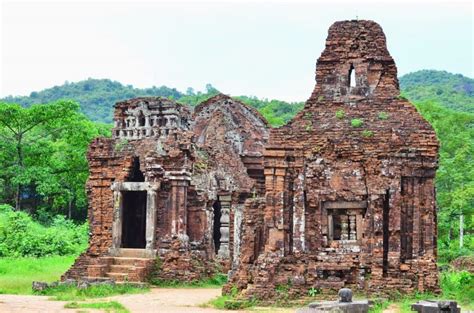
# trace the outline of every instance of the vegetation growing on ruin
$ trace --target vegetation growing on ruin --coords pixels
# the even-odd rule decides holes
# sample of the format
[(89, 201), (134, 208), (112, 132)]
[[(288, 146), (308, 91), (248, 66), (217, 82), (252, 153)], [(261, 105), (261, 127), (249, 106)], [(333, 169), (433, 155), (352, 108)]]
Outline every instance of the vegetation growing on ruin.
[(362, 132), (362, 136), (366, 138), (373, 137), (373, 131), (367, 130), (363, 130)]
[(379, 112), (378, 117), (381, 120), (387, 120), (389, 116), (389, 114), (385, 112)]
[(338, 119), (343, 119), (345, 117), (345, 113), (344, 110), (341, 109), (337, 111), (336, 112), (335, 114)]
[(354, 118), (355, 119), (351, 119), (350, 123), (352, 127), (357, 128), (362, 127), (362, 126), (364, 123), (362, 119)]

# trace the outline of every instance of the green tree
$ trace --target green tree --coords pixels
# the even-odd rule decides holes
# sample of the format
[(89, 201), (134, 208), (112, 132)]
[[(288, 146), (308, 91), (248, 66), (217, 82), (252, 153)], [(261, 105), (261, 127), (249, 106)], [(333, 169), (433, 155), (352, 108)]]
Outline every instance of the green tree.
[(85, 157), (87, 146), (92, 139), (98, 135), (107, 133), (107, 127), (94, 124), (78, 112), (79, 108), (77, 103), (70, 101), (59, 101), (54, 103), (39, 105), (33, 105), (27, 109), (15, 104), (0, 103), (0, 163), (3, 169), (0, 175), (0, 179), (5, 187), (0, 191), (4, 202), (14, 205), (17, 210), (21, 210), (25, 203), (34, 210), (39, 206), (47, 204), (50, 208), (64, 207), (65, 202), (69, 204), (71, 210), (74, 202), (84, 204), (85, 200), (84, 189), (84, 184), (87, 177), (87, 163)]
[[(440, 160), (436, 178), (437, 196), (437, 202), (439, 210), (438, 226), (440, 243), (441, 257), (446, 260), (452, 259), (458, 255), (474, 249), (472, 236), (474, 209), (474, 114), (459, 112), (445, 108), (433, 101), (426, 101), (415, 104), (419, 111), (433, 126), (440, 141)], [(464, 221), (468, 236), (465, 249), (459, 249), (460, 234), (455, 230), (461, 228), (460, 221), (464, 217)], [(457, 250), (455, 252), (449, 250)]]

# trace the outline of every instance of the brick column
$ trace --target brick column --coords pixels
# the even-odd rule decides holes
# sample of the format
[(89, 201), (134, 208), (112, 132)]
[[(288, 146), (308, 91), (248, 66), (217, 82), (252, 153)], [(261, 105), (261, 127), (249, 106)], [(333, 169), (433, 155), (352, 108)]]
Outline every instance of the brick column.
[(123, 196), (120, 190), (117, 189), (113, 191), (114, 197), (113, 215), (112, 234), (112, 241), (111, 254), (115, 254), (121, 246), (122, 228), (122, 223), (123, 209), (122, 205), (123, 201)]
[(171, 182), (171, 215), (172, 219), (171, 224), (171, 233), (174, 235), (182, 235), (187, 236), (187, 190), (189, 185), (190, 177), (189, 173), (185, 172), (169, 172), (167, 176)]
[(220, 241), (220, 247), (218, 252), (218, 256), (225, 259), (229, 258), (229, 233), (230, 217), (230, 213), (231, 195), (223, 195), (218, 197), (221, 205), (220, 232), (221, 236)]

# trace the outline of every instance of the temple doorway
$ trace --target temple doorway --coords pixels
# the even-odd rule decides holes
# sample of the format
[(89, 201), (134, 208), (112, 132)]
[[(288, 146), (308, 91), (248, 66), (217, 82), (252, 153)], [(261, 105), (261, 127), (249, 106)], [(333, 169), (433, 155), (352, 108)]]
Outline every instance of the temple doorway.
[(213, 231), (213, 240), (214, 244), (215, 252), (217, 255), (220, 248), (221, 234), (220, 227), (221, 229), (221, 204), (218, 200), (214, 202), (213, 207), (214, 217), (213, 226), (214, 224)]
[(147, 191), (123, 191), (123, 209), (122, 232), (122, 242), (121, 244), (122, 248), (145, 248), (146, 244), (145, 236), (146, 228), (146, 213)]

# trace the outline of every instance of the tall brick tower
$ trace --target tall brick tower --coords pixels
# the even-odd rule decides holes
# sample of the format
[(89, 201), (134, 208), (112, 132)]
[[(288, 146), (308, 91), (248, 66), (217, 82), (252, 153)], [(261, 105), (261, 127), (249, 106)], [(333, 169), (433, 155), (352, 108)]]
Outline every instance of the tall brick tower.
[(241, 248), (240, 267), (230, 280), (245, 292), (263, 299), (278, 296), (274, 288), (283, 284), (291, 285), (290, 294), (303, 296), (310, 287), (337, 289), (345, 286), (374, 292), (395, 291), (425, 291), (438, 289), (438, 277), (436, 265), (436, 212), (434, 178), (438, 162), (438, 143), (434, 130), (409, 102), (400, 96), (396, 66), (386, 47), (386, 39), (381, 27), (373, 21), (360, 20), (336, 22), (330, 27), (325, 49), (316, 63), (316, 85), (303, 110), (285, 126), (272, 130), (264, 153), (265, 197), (247, 202), (242, 242), (250, 245)]

